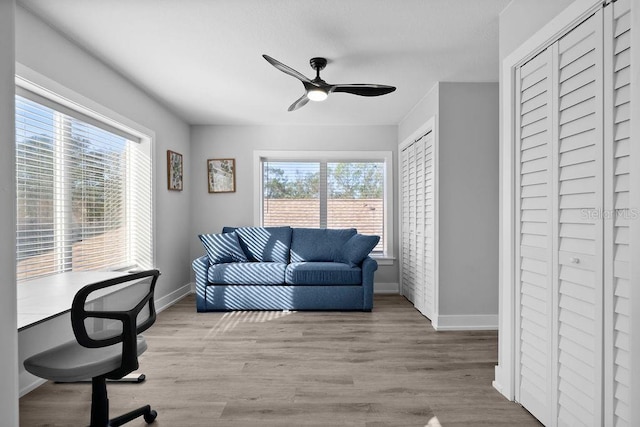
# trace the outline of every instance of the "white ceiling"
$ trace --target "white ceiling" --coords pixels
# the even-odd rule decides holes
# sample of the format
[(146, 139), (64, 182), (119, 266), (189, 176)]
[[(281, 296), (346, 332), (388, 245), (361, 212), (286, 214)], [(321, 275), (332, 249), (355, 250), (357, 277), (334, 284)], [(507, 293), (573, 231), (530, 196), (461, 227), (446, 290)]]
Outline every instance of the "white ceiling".
[[(511, 0), (162, 0), (20, 0), (21, 4), (82, 46), (164, 104), (190, 124), (297, 124), (354, 125), (397, 124), (438, 81), (498, 81), (498, 14)], [(261, 57), (267, 54), (312, 78), (314, 73), (307, 62), (314, 56), (325, 56), (330, 62), (320, 76), (329, 83), (377, 83), (397, 86), (396, 92), (381, 97), (369, 98), (334, 92), (325, 102), (308, 104), (298, 111), (287, 112), (287, 107), (303, 94), (303, 86), (299, 81), (275, 69)]]

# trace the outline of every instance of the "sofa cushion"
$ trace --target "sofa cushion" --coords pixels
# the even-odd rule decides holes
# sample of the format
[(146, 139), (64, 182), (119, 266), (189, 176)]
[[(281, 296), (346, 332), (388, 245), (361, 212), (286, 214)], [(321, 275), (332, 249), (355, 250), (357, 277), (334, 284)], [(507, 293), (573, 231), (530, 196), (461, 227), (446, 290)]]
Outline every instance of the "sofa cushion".
[(356, 229), (330, 229), (308, 228), (293, 228), (291, 244), (291, 262), (326, 262), (339, 261), (342, 257), (342, 247), (351, 237), (357, 233)]
[(342, 247), (342, 256), (340, 261), (348, 264), (353, 267), (360, 265), (378, 243), (380, 239), (380, 236), (356, 234), (349, 239)]
[(248, 262), (246, 263), (230, 263), (210, 265), (208, 272), (208, 281), (215, 284), (238, 285), (281, 285), (285, 283), (285, 270), (288, 265), (284, 263), (266, 262)]
[(287, 284), (294, 285), (360, 285), (362, 282), (362, 270), (358, 267), (352, 267), (344, 263), (332, 262), (299, 262), (289, 264), (286, 269), (285, 279)]
[(239, 236), (240, 242), (245, 253), (250, 261), (289, 263), (289, 253), (292, 236), (292, 231), (291, 227), (285, 226), (283, 227), (223, 227), (223, 233), (236, 232)]
[(202, 234), (198, 236), (202, 243), (212, 264), (234, 262), (246, 262), (248, 260), (239, 242), (238, 235), (234, 232), (230, 233), (216, 234)]

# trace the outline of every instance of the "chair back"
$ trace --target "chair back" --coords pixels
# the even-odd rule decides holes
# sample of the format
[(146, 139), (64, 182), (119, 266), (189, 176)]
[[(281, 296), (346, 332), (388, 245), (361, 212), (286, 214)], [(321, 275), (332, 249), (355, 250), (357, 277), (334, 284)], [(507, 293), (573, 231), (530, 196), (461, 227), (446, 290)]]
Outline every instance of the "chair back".
[(71, 311), (71, 321), (74, 334), (79, 344), (88, 348), (99, 348), (122, 343), (122, 363), (119, 369), (107, 374), (107, 378), (119, 378), (133, 371), (138, 368), (137, 335), (146, 330), (155, 322), (156, 316), (154, 301), (154, 290), (160, 272), (154, 269), (127, 275), (90, 284), (79, 290), (73, 300)]

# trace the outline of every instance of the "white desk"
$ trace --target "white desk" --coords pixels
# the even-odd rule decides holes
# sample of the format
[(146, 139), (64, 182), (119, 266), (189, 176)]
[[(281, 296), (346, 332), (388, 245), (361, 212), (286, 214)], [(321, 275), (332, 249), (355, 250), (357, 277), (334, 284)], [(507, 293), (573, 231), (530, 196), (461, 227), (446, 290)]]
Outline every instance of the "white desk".
[[(17, 296), (18, 332), (70, 311), (74, 296), (80, 289), (86, 285), (100, 281), (128, 275), (128, 272), (108, 272), (93, 271), (89, 272), (67, 272), (45, 277), (22, 282), (17, 285)], [(95, 297), (101, 297), (117, 291), (128, 285), (124, 285), (112, 287)]]

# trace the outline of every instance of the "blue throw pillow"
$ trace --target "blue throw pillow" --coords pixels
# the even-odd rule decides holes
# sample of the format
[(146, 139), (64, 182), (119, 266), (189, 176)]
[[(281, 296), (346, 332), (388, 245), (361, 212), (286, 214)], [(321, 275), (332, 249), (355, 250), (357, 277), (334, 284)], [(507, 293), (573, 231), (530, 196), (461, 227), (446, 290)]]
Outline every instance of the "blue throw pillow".
[(379, 236), (356, 234), (349, 239), (344, 245), (342, 249), (342, 261), (349, 264), (352, 267), (360, 265), (378, 243), (380, 239)]
[(342, 249), (347, 241), (357, 233), (356, 228), (344, 229), (297, 228), (293, 228), (291, 244), (291, 262), (341, 262), (343, 257)]
[(288, 226), (270, 227), (231, 227), (225, 226), (222, 233), (236, 232), (243, 250), (249, 261), (289, 263), (289, 252), (291, 244), (292, 229)]
[(231, 233), (215, 234), (202, 234), (198, 236), (202, 242), (205, 248), (211, 263), (214, 264), (234, 262), (247, 262), (248, 260), (242, 249), (236, 232)]

